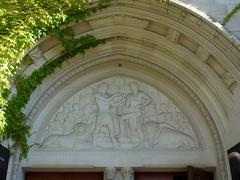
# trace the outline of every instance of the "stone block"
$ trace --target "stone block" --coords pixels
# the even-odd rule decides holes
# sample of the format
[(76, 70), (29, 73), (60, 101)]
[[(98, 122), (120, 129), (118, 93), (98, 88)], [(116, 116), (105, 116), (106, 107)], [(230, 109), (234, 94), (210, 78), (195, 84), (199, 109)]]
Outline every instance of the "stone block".
[(179, 41), (179, 45), (180, 44), (189, 50), (194, 53), (196, 52), (199, 46), (197, 42), (194, 41), (194, 40), (187, 36), (182, 34), (180, 37), (178, 43)]
[(217, 59), (213, 56), (210, 56), (208, 60), (207, 59), (207, 64), (216, 72), (219, 77), (221, 77), (225, 74), (226, 70), (223, 66), (223, 65), (219, 63)]
[(50, 49), (51, 48), (52, 48), (58, 44), (59, 42), (57, 39), (51, 36), (49, 36), (39, 44), (39, 47), (43, 53), (44, 53)]

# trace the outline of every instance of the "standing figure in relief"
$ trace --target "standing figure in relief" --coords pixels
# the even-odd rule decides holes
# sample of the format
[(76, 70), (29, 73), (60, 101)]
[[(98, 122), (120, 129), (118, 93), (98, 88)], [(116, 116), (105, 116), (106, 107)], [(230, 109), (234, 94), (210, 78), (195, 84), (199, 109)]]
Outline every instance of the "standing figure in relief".
[(109, 85), (106, 83), (102, 83), (98, 85), (97, 91), (95, 94), (95, 99), (97, 106), (97, 116), (94, 130), (93, 131), (93, 145), (96, 146), (97, 144), (97, 140), (99, 133), (100, 132), (102, 128), (107, 128), (109, 133), (109, 136), (111, 140), (114, 147), (118, 146), (117, 145), (117, 143), (115, 133), (115, 123), (113, 117), (112, 119), (111, 104), (113, 103), (113, 99), (116, 97), (114, 95), (108, 92), (109, 88)]
[(130, 137), (133, 141), (137, 141), (137, 146), (141, 146), (143, 142), (142, 121), (142, 114), (146, 107), (146, 106), (150, 104), (152, 100), (148, 95), (143, 92), (139, 90), (139, 86), (136, 82), (132, 82), (128, 84), (131, 91), (127, 96), (126, 107), (125, 111), (119, 112), (119, 121), (121, 132), (121, 137)]

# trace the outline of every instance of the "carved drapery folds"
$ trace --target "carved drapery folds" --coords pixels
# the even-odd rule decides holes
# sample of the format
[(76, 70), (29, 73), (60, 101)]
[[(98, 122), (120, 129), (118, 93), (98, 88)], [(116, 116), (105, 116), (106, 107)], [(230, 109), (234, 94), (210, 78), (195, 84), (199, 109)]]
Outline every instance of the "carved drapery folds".
[(73, 148), (107, 149), (109, 148), (120, 149), (195, 149), (199, 147), (198, 141), (190, 123), (185, 116), (174, 103), (156, 89), (144, 83), (125, 77), (118, 76), (107, 79), (91, 85), (81, 90), (65, 102), (58, 110), (47, 125), (40, 144), (41, 148)]

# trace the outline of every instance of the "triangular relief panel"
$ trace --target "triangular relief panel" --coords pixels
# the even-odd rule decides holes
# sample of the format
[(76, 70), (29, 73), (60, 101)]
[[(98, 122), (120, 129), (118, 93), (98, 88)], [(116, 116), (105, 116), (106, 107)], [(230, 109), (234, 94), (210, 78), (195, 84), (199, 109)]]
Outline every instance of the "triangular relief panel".
[(146, 150), (177, 149), (196, 149), (200, 147), (195, 133), (190, 122), (175, 104), (170, 99), (155, 88), (142, 82), (123, 76), (116, 76), (94, 83), (83, 89), (64, 102), (52, 117), (48, 123), (42, 135), (40, 145), (40, 149), (76, 149), (103, 150), (107, 149), (128, 150), (128, 149), (135, 150), (148, 149)]

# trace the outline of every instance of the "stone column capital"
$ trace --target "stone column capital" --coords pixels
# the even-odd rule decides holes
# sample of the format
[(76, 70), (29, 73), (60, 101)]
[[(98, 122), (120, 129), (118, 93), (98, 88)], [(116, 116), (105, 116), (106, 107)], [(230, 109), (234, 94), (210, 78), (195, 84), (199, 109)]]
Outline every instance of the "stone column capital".
[(134, 172), (133, 168), (129, 167), (123, 167), (122, 169), (121, 167), (122, 177), (123, 175), (123, 180), (133, 180), (134, 178)]
[(115, 169), (117, 168), (111, 167), (106, 167), (105, 170), (104, 174), (105, 176), (105, 180), (115, 180), (117, 170)]

